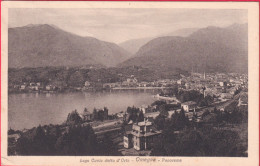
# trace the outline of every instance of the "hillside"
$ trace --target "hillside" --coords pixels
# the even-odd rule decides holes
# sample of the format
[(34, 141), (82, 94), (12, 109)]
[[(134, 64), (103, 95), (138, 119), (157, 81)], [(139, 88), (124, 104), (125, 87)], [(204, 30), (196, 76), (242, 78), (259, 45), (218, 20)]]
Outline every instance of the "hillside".
[(154, 38), (151, 37), (149, 38), (144, 38), (136, 39), (128, 40), (124, 42), (119, 44), (119, 46), (123, 48), (129, 52), (133, 54), (135, 54), (139, 49), (139, 48), (147, 43)]
[(25, 67), (33, 67), (56, 66), (69, 66), (92, 65), (100, 65), (109, 67), (114, 66), (123, 61), (127, 59), (130, 55), (129, 53), (117, 45), (116, 44), (98, 40), (98, 39), (90, 37), (82, 37), (62, 30), (54, 26), (46, 24), (39, 25), (30, 25), (22, 27), (12, 28), (8, 28), (8, 51), (9, 67), (14, 67), (18, 68)]
[(174, 70), (178, 68), (189, 71), (191, 71), (192, 67), (201, 72), (205, 71), (208, 72), (247, 72), (247, 42), (247, 24), (239, 25), (240, 24), (235, 24), (226, 28), (210, 27), (200, 29), (187, 37), (171, 37), (173, 36), (160, 37), (152, 40), (140, 48), (134, 57), (120, 64), (119, 66), (133, 66), (133, 65), (151, 68), (158, 70)]
[[(119, 44), (119, 46), (123, 48), (129, 52), (133, 54), (135, 54), (140, 48), (151, 40), (157, 37), (148, 37), (150, 38), (144, 38), (128, 40)], [(185, 37), (193, 33), (193, 32), (197, 30), (198, 29), (192, 28), (183, 28), (185, 29), (180, 29), (169, 33), (160, 35), (161, 36), (178, 36)], [(158, 37), (160, 36), (156, 36)]]

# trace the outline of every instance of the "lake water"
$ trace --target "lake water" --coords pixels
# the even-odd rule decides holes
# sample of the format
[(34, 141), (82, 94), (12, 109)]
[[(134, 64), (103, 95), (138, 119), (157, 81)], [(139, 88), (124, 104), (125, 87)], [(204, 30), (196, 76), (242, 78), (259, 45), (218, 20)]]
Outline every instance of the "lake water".
[(45, 94), (36, 94), (32, 93), (22, 94), (10, 94), (8, 97), (8, 127), (14, 129), (27, 129), (38, 126), (39, 124), (43, 125), (48, 124), (60, 124), (66, 120), (67, 116), (71, 111), (76, 109), (79, 113), (83, 112), (85, 106), (92, 113), (94, 108), (102, 108), (106, 106), (109, 110), (109, 114), (116, 113), (121, 111), (125, 111), (128, 106), (134, 106), (138, 107), (144, 104), (147, 105), (151, 103), (157, 99), (152, 96), (159, 92), (155, 90), (113, 90), (115, 91), (93, 92), (79, 92), (67, 93)]

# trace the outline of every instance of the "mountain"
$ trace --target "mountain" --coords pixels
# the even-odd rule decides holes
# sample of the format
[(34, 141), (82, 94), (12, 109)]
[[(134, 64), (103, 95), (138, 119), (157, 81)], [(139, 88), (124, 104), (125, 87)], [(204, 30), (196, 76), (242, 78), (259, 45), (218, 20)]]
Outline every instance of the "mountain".
[(133, 54), (134, 54), (138, 51), (140, 47), (147, 43), (154, 38), (151, 37), (149, 38), (143, 38), (128, 40), (124, 42), (119, 44), (119, 46), (123, 48), (129, 52)]
[(56, 66), (69, 66), (100, 65), (109, 67), (114, 66), (123, 61), (127, 59), (130, 55), (129, 53), (117, 45), (116, 44), (98, 40), (98, 39), (90, 37), (83, 37), (64, 31), (61, 29), (52, 25), (44, 24), (39, 25), (30, 25), (22, 27), (10, 28), (8, 30), (8, 59), (9, 67), (19, 68), (24, 67), (33, 67)]
[(123, 48), (129, 52), (133, 54), (135, 54), (140, 48), (151, 40), (160, 36), (180, 36), (185, 37), (191, 34), (198, 29), (192, 28), (183, 28), (185, 29), (181, 29), (165, 34), (159, 35), (159, 36), (144, 38), (134, 39), (128, 40), (119, 44), (119, 46)]
[(202, 73), (203, 71), (210, 72), (241, 72), (246, 73), (248, 65), (248, 35), (247, 24), (235, 24), (225, 28), (213, 27), (201, 28), (187, 37), (178, 37), (168, 36), (155, 38), (140, 48), (134, 57), (127, 60), (118, 66), (139, 66), (151, 68), (155, 70), (168, 71), (172, 71), (179, 69), (190, 71), (194, 68)]
[(195, 28), (182, 28), (184, 29), (180, 29), (169, 33), (167, 33), (163, 35), (160, 36), (175, 36), (186, 37), (190, 35), (199, 29)]

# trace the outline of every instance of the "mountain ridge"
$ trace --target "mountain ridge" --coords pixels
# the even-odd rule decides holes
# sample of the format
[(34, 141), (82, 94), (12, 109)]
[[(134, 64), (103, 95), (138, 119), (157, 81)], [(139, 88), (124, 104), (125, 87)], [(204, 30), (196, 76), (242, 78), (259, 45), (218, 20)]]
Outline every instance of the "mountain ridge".
[(156, 37), (171, 36), (176, 36), (185, 37), (189, 35), (198, 29), (196, 28), (182, 28), (184, 29), (179, 29), (172, 32), (167, 33), (159, 35), (153, 36), (155, 37), (140, 38), (136, 39), (132, 39), (125, 41), (121, 43), (119, 43), (119, 47), (120, 46), (129, 52), (133, 54), (134, 54), (145, 44), (153, 39), (158, 38)]
[(187, 37), (175, 37), (169, 36), (156, 38), (150, 41), (139, 49), (135, 56), (118, 65), (119, 66), (139, 66), (153, 68), (156, 70), (175, 70), (175, 68), (180, 68), (190, 72), (193, 66), (200, 69), (200, 72), (206, 71), (209, 72), (247, 72), (247, 60), (248, 62), (247, 53), (248, 39), (247, 32), (247, 26), (242, 24), (238, 25), (233, 25), (225, 28), (211, 27), (202, 28)]
[(102, 41), (97, 39), (93, 37), (82, 37), (72, 33), (63, 30), (57, 27), (54, 27), (48, 24), (41, 24), (32, 26), (32, 25), (22, 27), (8, 28), (8, 45), (9, 67), (32, 67), (55, 66), (72, 66), (87, 65), (91, 64), (96, 65), (103, 65), (109, 67), (115, 66), (119, 63), (127, 59), (130, 55), (129, 53), (114, 43)]

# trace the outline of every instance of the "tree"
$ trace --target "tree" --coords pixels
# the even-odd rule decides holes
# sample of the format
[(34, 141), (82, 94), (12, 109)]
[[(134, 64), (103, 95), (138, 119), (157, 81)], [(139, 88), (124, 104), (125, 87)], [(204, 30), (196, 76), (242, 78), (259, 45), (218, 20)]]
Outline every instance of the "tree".
[(152, 106), (158, 106), (166, 104), (166, 102), (162, 100), (157, 100), (150, 105)]
[(99, 144), (98, 143), (97, 153), (98, 155), (105, 156), (116, 156), (121, 155), (117, 148), (117, 145), (113, 142), (112, 135), (107, 133), (105, 133), (103, 138), (101, 140)]
[(98, 113), (96, 108), (94, 108), (93, 111), (93, 120), (98, 120)]
[(27, 138), (23, 136), (21, 136), (18, 140), (17, 142), (16, 149), (17, 154), (22, 155), (33, 155), (34, 151), (32, 145), (32, 141)]
[(177, 130), (181, 130), (188, 126), (189, 126), (189, 120), (185, 115), (185, 111), (184, 113), (183, 107), (180, 112), (181, 113), (176, 112), (173, 114), (172, 114), (170, 122), (171, 122), (171, 125), (173, 129)]
[(127, 109), (128, 117), (127, 121), (128, 123), (131, 119), (133, 122), (137, 122), (138, 120), (138, 115), (140, 111), (139, 108), (137, 108), (133, 106), (134, 107), (128, 107)]
[(88, 112), (87, 108), (84, 108), (84, 114)]
[(32, 130), (30, 136), (31, 134), (31, 137), (27, 137), (24, 135), (21, 136), (18, 140), (16, 148), (17, 149), (17, 153), (21, 155), (48, 155), (53, 154), (53, 150), (52, 147), (54, 147), (54, 144), (51, 144), (54, 142), (50, 142), (49, 139), (48, 135), (46, 135), (43, 127), (39, 126), (38, 127)]
[(138, 115), (137, 122), (141, 122), (144, 121), (144, 116), (143, 111), (140, 111)]
[(166, 117), (164, 115), (160, 114), (155, 118), (154, 123), (154, 124), (157, 130), (163, 130), (165, 127), (165, 119)]
[(161, 105), (159, 108), (159, 110), (160, 114), (164, 116), (164, 117), (168, 117), (169, 115), (168, 111), (166, 107), (166, 105)]
[(15, 134), (16, 132), (12, 129), (10, 128), (8, 131), (8, 135)]
[(61, 155), (74, 155), (72, 156), (79, 155), (96, 155), (97, 153), (97, 148), (96, 150), (97, 144), (96, 136), (91, 126), (89, 125), (88, 125), (84, 127), (80, 126), (71, 126), (68, 131), (60, 137), (58, 139), (55, 146), (56, 149), (58, 154)]
[(104, 119), (107, 120), (108, 118), (108, 111), (109, 111), (107, 107), (104, 107)]
[(169, 130), (163, 130), (163, 136), (161, 141), (156, 142), (152, 150), (151, 155), (155, 155), (174, 156), (241, 156), (245, 156), (244, 152), (248, 149), (240, 144), (240, 139), (238, 133), (233, 131), (227, 130), (217, 130), (210, 127), (204, 127), (196, 130), (189, 128), (178, 134), (174, 134)]
[(69, 112), (66, 122), (67, 125), (77, 125), (82, 123), (83, 121), (81, 117), (79, 115), (76, 109), (74, 112), (73, 110), (70, 114)]

